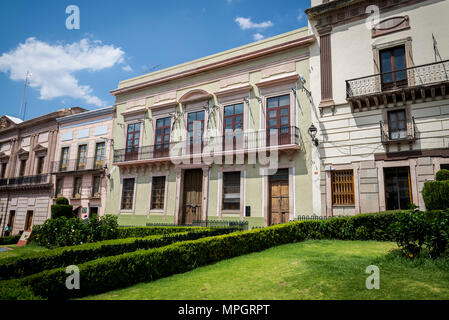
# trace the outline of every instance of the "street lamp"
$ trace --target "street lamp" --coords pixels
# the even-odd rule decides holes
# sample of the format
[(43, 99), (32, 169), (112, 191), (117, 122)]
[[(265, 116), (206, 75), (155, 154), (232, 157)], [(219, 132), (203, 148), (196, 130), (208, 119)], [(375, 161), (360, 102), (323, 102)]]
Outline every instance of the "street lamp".
[(317, 138), (316, 137), (317, 131), (318, 131), (316, 127), (315, 128), (314, 124), (311, 124), (311, 125), (308, 130), (308, 132), (311, 137), (313, 142), (314, 142), (315, 146), (318, 146), (319, 143)]

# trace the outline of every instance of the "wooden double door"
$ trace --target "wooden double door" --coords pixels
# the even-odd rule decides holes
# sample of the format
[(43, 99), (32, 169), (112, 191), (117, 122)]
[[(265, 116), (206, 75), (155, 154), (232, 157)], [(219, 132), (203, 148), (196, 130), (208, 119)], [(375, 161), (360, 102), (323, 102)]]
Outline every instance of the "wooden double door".
[(278, 170), (278, 174), (269, 177), (269, 200), (270, 220), (270, 224), (277, 224), (289, 222), (289, 214), (290, 216), (289, 207), (290, 207), (289, 202), (289, 194), (288, 169)]
[(191, 170), (186, 170), (184, 174), (184, 179), (183, 202), (181, 224), (192, 224), (196, 220), (201, 220), (202, 212), (202, 191), (203, 173), (202, 169), (195, 169)]

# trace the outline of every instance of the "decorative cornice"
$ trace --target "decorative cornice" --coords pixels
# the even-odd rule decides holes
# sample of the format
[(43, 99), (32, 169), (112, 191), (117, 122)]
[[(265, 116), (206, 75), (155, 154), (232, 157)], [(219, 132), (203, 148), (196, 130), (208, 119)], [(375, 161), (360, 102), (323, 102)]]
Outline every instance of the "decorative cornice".
[(217, 97), (222, 97), (232, 95), (240, 94), (249, 92), (253, 89), (252, 85), (248, 84), (246, 85), (240, 86), (232, 88), (227, 89), (223, 89), (214, 93)]
[(56, 120), (59, 124), (63, 124), (76, 121), (89, 119), (93, 117), (97, 117), (99, 116), (112, 114), (114, 108), (110, 107), (105, 107), (107, 108), (102, 108), (100, 109), (82, 112), (77, 114), (69, 115), (64, 117), (58, 118)]
[(148, 112), (146, 107), (140, 107), (142, 108), (128, 110), (121, 113), (122, 116), (126, 117), (140, 114)]
[(179, 103), (183, 104), (190, 103), (203, 100), (207, 100), (213, 97), (211, 94), (203, 90), (199, 89), (195, 89), (186, 93), (179, 99)]
[(299, 78), (299, 76), (298, 74), (294, 74), (292, 75), (286, 76), (268, 80), (262, 81), (256, 84), (257, 87), (262, 88), (270, 87), (283, 84), (297, 82)]
[(242, 62), (287, 50), (292, 48), (308, 46), (312, 44), (316, 41), (316, 37), (313, 35), (308, 35), (308, 36), (269, 47), (261, 49), (217, 62), (211, 63), (200, 67), (177, 73), (141, 83), (110, 91), (111, 94), (115, 96), (137, 90), (139, 90), (170, 81), (176, 80), (201, 73), (225, 67)]

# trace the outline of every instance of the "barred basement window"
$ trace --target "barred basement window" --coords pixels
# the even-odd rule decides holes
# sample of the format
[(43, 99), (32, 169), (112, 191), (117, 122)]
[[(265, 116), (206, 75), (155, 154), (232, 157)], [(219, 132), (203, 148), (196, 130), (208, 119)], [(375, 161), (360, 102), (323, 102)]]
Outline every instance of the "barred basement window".
[(134, 183), (135, 178), (129, 178), (127, 179), (123, 179), (122, 199), (121, 204), (121, 209), (124, 210), (128, 210), (132, 209), (133, 203)]
[(341, 170), (332, 172), (332, 205), (354, 205), (354, 187), (353, 174), (353, 170)]
[(240, 210), (240, 171), (235, 172), (224, 172), (223, 175), (223, 200), (222, 198), (223, 203), (222, 210)]
[(165, 176), (161, 176), (159, 177), (153, 177), (152, 182), (151, 203), (151, 209), (163, 209), (164, 207), (165, 185)]

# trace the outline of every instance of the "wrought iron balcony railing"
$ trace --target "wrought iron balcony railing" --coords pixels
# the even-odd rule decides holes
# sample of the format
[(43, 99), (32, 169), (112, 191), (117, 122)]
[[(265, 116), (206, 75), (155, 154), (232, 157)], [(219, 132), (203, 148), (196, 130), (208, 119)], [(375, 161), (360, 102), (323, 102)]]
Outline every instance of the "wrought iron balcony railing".
[(382, 143), (386, 144), (406, 141), (411, 142), (415, 141), (417, 137), (417, 131), (415, 122), (414, 117), (410, 117), (412, 118), (406, 121), (406, 128), (398, 130), (394, 130), (394, 131), (389, 128), (388, 123), (384, 123), (383, 121), (380, 121), (380, 129), (381, 139)]
[[(283, 146), (294, 145), (299, 146), (299, 129), (294, 126), (281, 126), (281, 127), (258, 131), (249, 132), (237, 131), (222, 136), (206, 137), (196, 144), (188, 140), (176, 141), (140, 147), (132, 147), (114, 150), (114, 163), (142, 160), (159, 159), (163, 158), (188, 156), (207, 152), (214, 155), (221, 154), (225, 154), (229, 152), (246, 152), (263, 148), (269, 148), (275, 146)], [(270, 142), (273, 138), (276, 142)]]
[(102, 170), (106, 164), (105, 158), (99, 159), (93, 157), (89, 158), (79, 159), (74, 159), (66, 161), (52, 161), (51, 173), (57, 173), (70, 172), (77, 171), (75, 172), (90, 170)]
[(372, 75), (349, 80), (346, 81), (346, 96), (348, 99), (358, 97), (365, 96), (403, 89), (431, 85), (449, 81), (449, 60), (421, 65), (399, 70)]
[(0, 179), (0, 187), (8, 187), (27, 186), (38, 185), (49, 184), (50, 182), (50, 175), (46, 174), (40, 174), (42, 175), (26, 176), (10, 178), (6, 178)]

